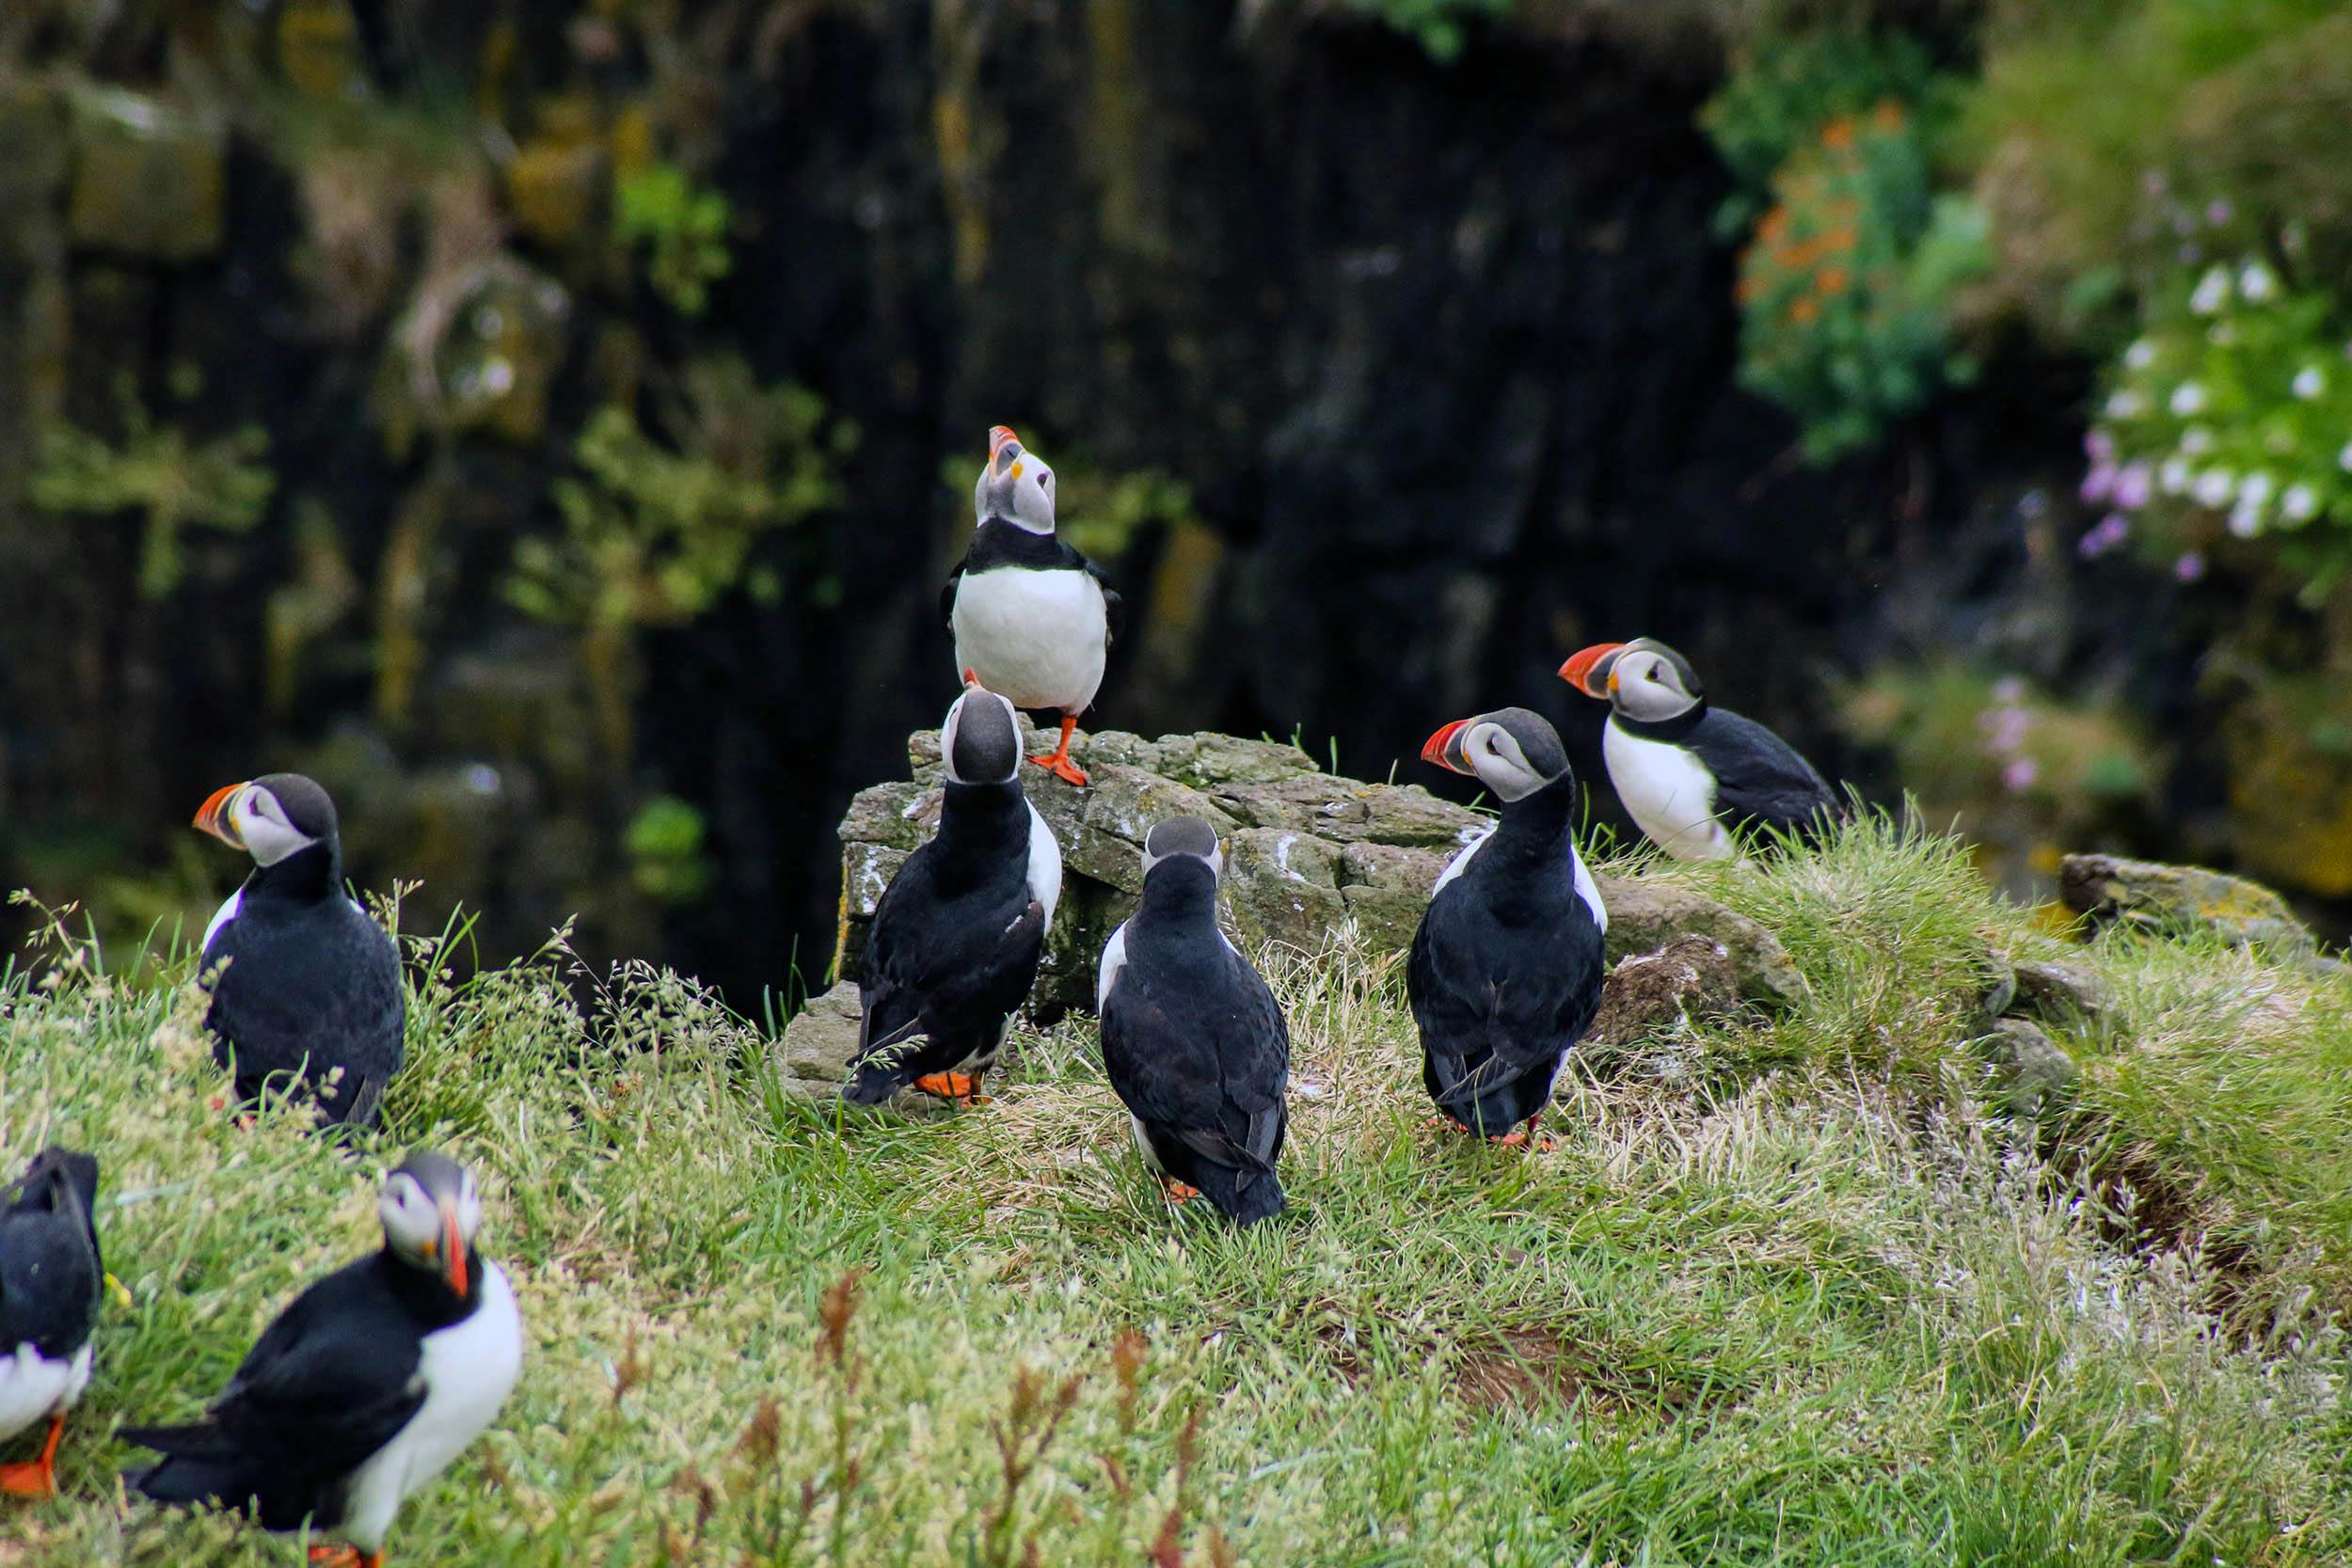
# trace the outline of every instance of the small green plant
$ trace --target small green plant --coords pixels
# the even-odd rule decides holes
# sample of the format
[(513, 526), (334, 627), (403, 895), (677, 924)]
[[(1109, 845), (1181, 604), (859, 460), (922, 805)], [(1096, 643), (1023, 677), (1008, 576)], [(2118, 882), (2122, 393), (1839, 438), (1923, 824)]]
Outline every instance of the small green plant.
[(2081, 487), (2084, 500), (2113, 509), (2080, 542), (2084, 556), (2102, 554), (2131, 537), (2185, 578), (2201, 575), (2208, 551), (2227, 548), (2254, 559), (2274, 558), (2295, 574), (2307, 599), (2325, 599), (2352, 565), (2352, 363), (2343, 309), (2330, 293), (2296, 280), (2265, 257), (2245, 256), (2185, 273), (2147, 299), (2142, 332), (2110, 365), (2099, 419), (2085, 441), (2090, 466)]
[(178, 426), (156, 426), (127, 376), (119, 385), (122, 435), (119, 445), (67, 423), (44, 429), (36, 464), (27, 480), (27, 494), (35, 506), (51, 513), (108, 516), (136, 515), (142, 521), (139, 588), (149, 599), (163, 599), (175, 590), (185, 572), (181, 539), (183, 529), (204, 528), (229, 533), (247, 533), (261, 521), (275, 487), (275, 474), (262, 462), (269, 449), (267, 434), (251, 424), (207, 441), (194, 441)]
[(732, 208), (723, 192), (695, 185), (684, 169), (672, 163), (657, 163), (620, 179), (616, 191), (615, 235), (624, 247), (644, 249), (647, 279), (658, 294), (682, 314), (697, 317), (707, 307), (709, 286), (731, 273), (733, 261), (727, 242)]
[(1443, 64), (1457, 59), (1467, 41), (1466, 24), (1475, 20), (1501, 20), (1509, 14), (1513, 0), (1348, 0), (1353, 9), (1414, 40), (1431, 59)]
[(780, 573), (754, 560), (760, 541), (839, 502), (841, 491), (834, 465), (856, 445), (855, 426), (830, 417), (822, 399), (798, 385), (758, 386), (739, 359), (702, 361), (688, 370), (684, 394), (663, 422), (667, 440), (646, 431), (631, 409), (610, 404), (595, 412), (574, 446), (579, 475), (558, 482), (553, 496), (564, 527), (560, 536), (529, 538), (518, 544), (506, 590), (512, 602), (534, 618), (573, 626), (667, 626), (691, 620), (739, 585), (764, 600), (782, 593)]
[(704, 814), (689, 802), (673, 796), (660, 796), (644, 804), (622, 835), (634, 883), (650, 897), (667, 904), (692, 904), (709, 889), (713, 871), (706, 851), (707, 833)]
[(1700, 121), (1740, 185), (1716, 214), (1719, 235), (1727, 239), (1740, 235), (1763, 212), (1773, 177), (1795, 152), (1815, 141), (1825, 122), (1861, 116), (1883, 102), (1918, 105), (1940, 103), (1940, 86), (1923, 44), (1908, 35), (1833, 30), (1795, 36), (1771, 35), (1761, 40), (1700, 113)]

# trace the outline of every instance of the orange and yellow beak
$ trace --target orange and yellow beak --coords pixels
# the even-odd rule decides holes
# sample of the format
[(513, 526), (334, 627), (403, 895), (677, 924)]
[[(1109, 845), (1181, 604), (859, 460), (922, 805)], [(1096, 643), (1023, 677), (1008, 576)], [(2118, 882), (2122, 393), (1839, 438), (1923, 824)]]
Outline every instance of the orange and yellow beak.
[(443, 1233), (439, 1247), (443, 1275), (453, 1292), (461, 1299), (468, 1294), (469, 1275), (466, 1243), (462, 1235), (455, 1202), (445, 1200), (439, 1204)]
[(990, 430), (990, 456), (992, 464), (998, 463), (1009, 448), (1017, 455), (1020, 449), (1020, 441), (1011, 427), (997, 425)]
[(230, 807), (237, 795), (248, 786), (248, 781), (224, 786), (212, 793), (201, 805), (193, 821), (194, 827), (239, 849), (247, 847), (233, 821)]
[(1422, 760), (1456, 772), (1467, 773), (1472, 772), (1461, 750), (1461, 740), (1470, 720), (1457, 720), (1443, 726), (1430, 736), (1422, 750)]
[(1585, 647), (1573, 655), (1558, 669), (1560, 677), (1588, 696), (1603, 700), (1613, 688), (1613, 670), (1617, 655), (1628, 645), (1622, 642), (1605, 642)]

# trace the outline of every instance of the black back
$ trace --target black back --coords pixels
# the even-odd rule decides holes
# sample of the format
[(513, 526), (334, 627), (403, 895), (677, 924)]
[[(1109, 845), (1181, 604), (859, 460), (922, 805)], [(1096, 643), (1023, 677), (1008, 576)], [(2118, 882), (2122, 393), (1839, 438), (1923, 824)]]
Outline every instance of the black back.
[(387, 1249), (349, 1264), (310, 1286), (265, 1329), (203, 1421), (184, 1427), (124, 1429), (123, 1439), (165, 1453), (163, 1463), (126, 1478), (129, 1485), (160, 1502), (214, 1504), (251, 1513), (265, 1528), (293, 1529), (309, 1517), (314, 1528), (330, 1531), (342, 1522), (351, 1474), (403, 1429), (422, 1405), (426, 1393), (416, 1379), (425, 1336), (460, 1321), (476, 1309), (479, 1297), (460, 1301), (436, 1275), (401, 1262)]
[(951, 571), (939, 598), (941, 622), (952, 630), (953, 606), (961, 578), (966, 575), (1006, 568), (1084, 571), (1103, 586), (1108, 639), (1116, 641), (1124, 630), (1123, 600), (1110, 586), (1099, 567), (1057, 534), (1041, 534), (1001, 518), (990, 518), (978, 524), (966, 555)]
[(878, 904), (863, 958), (861, 1039), (845, 1099), (875, 1104), (924, 1075), (992, 1058), (1007, 1020), (1025, 1000), (1034, 983), (1043, 946), (1044, 909), (1032, 896), (1027, 879), (1032, 817), (1018, 780), (996, 784), (945, 784), (939, 832), (909, 856)]
[(1459, 876), (1433, 895), (1408, 954), (1407, 993), (1424, 1051), (1424, 1085), (1441, 1112), (1475, 1132), (1500, 1137), (1544, 1109), (1562, 1061), (1589, 1024), (1599, 1003), (1604, 964), (1604, 934), (1575, 888), (1572, 833), (1573, 777), (1565, 774), (1535, 793), (1503, 807), (1501, 822)]
[(1123, 926), (1124, 960), (1101, 1011), (1101, 1040), (1106, 1075), (1168, 1174), (1200, 1190), (1224, 1214), (1246, 1223), (1279, 1213), (1285, 1201), (1275, 1165), (1286, 1136), (1289, 1039), (1286, 1019), (1261, 974), (1221, 937), (1216, 922), (1216, 882), (1208, 863), (1186, 853), (1152, 866), (1137, 911)]
[(1717, 781), (1716, 812), (1729, 826), (1812, 835), (1825, 823), (1845, 820), (1848, 806), (1806, 759), (1770, 729), (1738, 713), (1702, 703), (1695, 710), (1669, 721), (1644, 723), (1616, 713), (1610, 721), (1637, 737), (1680, 745), (1694, 754)]
[(87, 1343), (97, 1315), (103, 1272), (94, 1219), (99, 1164), (90, 1156), (52, 1147), (35, 1156), (0, 1208), (0, 1360), (26, 1343), (50, 1361), (69, 1359)]
[[(267, 867), (256, 867), (244, 885), (237, 912), (215, 936), (200, 960), (204, 974), (217, 972), (207, 1019), (224, 1066), (233, 1057), (238, 1095), (248, 1100), (258, 1096), (270, 1079), (298, 1073), (319, 1095), (322, 1121), (374, 1125), (382, 1093), (404, 1058), (405, 1003), (398, 953), (389, 936), (353, 904), (342, 888), (338, 841), (330, 837)], [(342, 1074), (330, 1090), (324, 1082), (339, 1067)]]

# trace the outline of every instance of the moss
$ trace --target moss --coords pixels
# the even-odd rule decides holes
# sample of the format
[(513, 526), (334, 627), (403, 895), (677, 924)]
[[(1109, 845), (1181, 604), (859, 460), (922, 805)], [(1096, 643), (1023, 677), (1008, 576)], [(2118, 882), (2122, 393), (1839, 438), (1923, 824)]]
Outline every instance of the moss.
[(345, 0), (288, 0), (278, 14), (275, 44), (279, 73), (298, 93), (319, 100), (342, 101), (360, 96), (366, 86), (357, 23)]
[(69, 227), (75, 243), (157, 262), (184, 263), (215, 253), (223, 242), (227, 137), (220, 123), (162, 99), (116, 87), (87, 85), (72, 93), (72, 178), (69, 205)]

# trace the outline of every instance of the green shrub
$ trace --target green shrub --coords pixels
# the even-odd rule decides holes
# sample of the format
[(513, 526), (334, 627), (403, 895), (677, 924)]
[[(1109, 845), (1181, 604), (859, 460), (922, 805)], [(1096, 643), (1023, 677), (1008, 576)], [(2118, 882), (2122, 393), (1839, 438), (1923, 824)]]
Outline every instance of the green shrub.
[(1865, 115), (1835, 118), (1783, 165), (1772, 182), (1772, 204), (1741, 259), (1738, 293), (1742, 310), (1740, 383), (1796, 417), (1807, 457), (1824, 462), (1877, 442), (1890, 423), (1918, 409), (1945, 387), (1969, 381), (1975, 366), (1952, 345), (1947, 314), (1955, 291), (1985, 264), (1985, 232), (1982, 214), (1964, 199), (1933, 194), (1927, 150), (1913, 114), (1889, 98)]
[(1701, 112), (1700, 122), (1740, 184), (1717, 214), (1718, 231), (1725, 238), (1738, 237), (1763, 210), (1772, 179), (1793, 153), (1815, 141), (1825, 122), (1861, 116), (1885, 101), (1918, 106), (1937, 100), (1936, 80), (1924, 45), (1905, 34), (1878, 35), (1835, 30), (1800, 36), (1771, 35), (1762, 40)]
[(732, 257), (726, 243), (732, 210), (723, 192), (696, 186), (683, 169), (671, 163), (657, 163), (620, 179), (616, 193), (615, 236), (625, 247), (644, 247), (647, 277), (655, 292), (680, 313), (696, 317), (707, 308), (709, 286), (732, 272)]
[(1501, 20), (1509, 14), (1513, 0), (1347, 0), (1353, 9), (1414, 40), (1434, 60), (1446, 64), (1458, 56), (1466, 42), (1466, 24), (1476, 19)]

